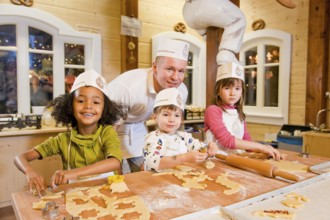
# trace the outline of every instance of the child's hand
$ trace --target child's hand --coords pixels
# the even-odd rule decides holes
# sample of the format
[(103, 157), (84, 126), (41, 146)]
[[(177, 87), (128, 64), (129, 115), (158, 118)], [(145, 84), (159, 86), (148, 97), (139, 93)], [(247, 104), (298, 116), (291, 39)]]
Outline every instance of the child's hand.
[(207, 152), (209, 156), (214, 156), (216, 153), (218, 149), (217, 145), (213, 142), (210, 142), (208, 145), (208, 151)]
[(262, 145), (262, 148), (259, 150), (262, 152), (268, 154), (268, 156), (274, 158), (272, 159), (276, 160), (284, 159), (284, 157), (278, 150), (274, 148), (270, 145)]
[(33, 192), (33, 188), (34, 190), (35, 188), (39, 195), (43, 190), (45, 190), (45, 185), (44, 178), (38, 173), (34, 170), (32, 169), (30, 169), (26, 171), (25, 174), (29, 187), (30, 192)]
[(200, 163), (202, 162), (207, 158), (208, 154), (206, 153), (202, 153), (198, 151), (190, 151), (185, 154), (185, 162)]
[(57, 185), (68, 183), (69, 180), (77, 179), (77, 176), (71, 171), (73, 170), (57, 170), (54, 174), (51, 179), (51, 187), (56, 189)]

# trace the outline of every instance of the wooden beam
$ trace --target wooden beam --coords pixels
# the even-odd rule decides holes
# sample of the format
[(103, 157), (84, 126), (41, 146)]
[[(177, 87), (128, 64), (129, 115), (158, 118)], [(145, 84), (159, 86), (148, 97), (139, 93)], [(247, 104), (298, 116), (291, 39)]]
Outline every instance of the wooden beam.
[[(208, 27), (207, 30), (206, 51), (206, 83), (206, 106), (208, 106), (212, 104), (213, 93), (213, 89), (215, 84), (216, 77), (218, 65), (216, 59), (216, 58), (224, 29), (216, 27)], [(239, 7), (239, 4), (240, 0), (231, 0), (232, 3)]]
[(206, 32), (207, 36), (207, 40), (206, 49), (207, 53), (206, 58), (207, 56), (206, 69), (206, 106), (208, 106), (212, 104), (213, 94), (213, 90), (216, 80), (216, 76), (217, 72), (218, 64), (216, 60), (216, 57), (218, 53), (218, 49), (224, 29), (215, 27), (208, 27)]
[[(121, 72), (124, 72), (129, 70), (138, 68), (138, 38), (136, 37), (127, 36), (121, 35)], [(121, 4), (122, 10), (122, 15), (124, 15), (130, 17), (138, 18), (138, 0), (122, 0), (122, 6)], [(131, 41), (135, 45), (135, 49), (134, 50), (130, 50), (128, 46)]]
[[(325, 93), (327, 90), (328, 75), (329, 37), (329, 28), (328, 23), (330, 18), (329, 13), (330, 1), (320, 0), (309, 1), (309, 16), (308, 37), (307, 60), (306, 98), (305, 113), (305, 124), (311, 123), (316, 124), (316, 115), (319, 110), (326, 108), (326, 102)], [(321, 118), (321, 122), (325, 122), (325, 114), (323, 114)]]

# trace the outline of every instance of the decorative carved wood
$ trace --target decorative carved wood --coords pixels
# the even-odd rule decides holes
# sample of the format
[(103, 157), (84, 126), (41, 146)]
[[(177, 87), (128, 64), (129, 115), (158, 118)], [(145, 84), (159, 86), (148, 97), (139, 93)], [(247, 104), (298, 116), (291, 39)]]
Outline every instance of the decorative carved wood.
[[(314, 0), (309, 2), (309, 19), (308, 34), (307, 63), (306, 97), (305, 114), (305, 124), (311, 123), (315, 124), (317, 112), (322, 109), (326, 108), (326, 102), (325, 93), (328, 89), (328, 80), (329, 42), (329, 24), (328, 24), (330, 17), (329, 12), (330, 2), (322, 0)], [(325, 123), (325, 113), (321, 117), (321, 121)]]
[[(121, 38), (121, 71), (122, 73), (129, 70), (138, 68), (138, 38), (136, 37), (126, 36), (122, 35)], [(138, 18), (138, 0), (122, 0), (122, 15), (128, 16), (131, 17)], [(131, 47), (134, 43), (135, 47), (133, 51)], [(136, 59), (131, 59), (134, 57)]]

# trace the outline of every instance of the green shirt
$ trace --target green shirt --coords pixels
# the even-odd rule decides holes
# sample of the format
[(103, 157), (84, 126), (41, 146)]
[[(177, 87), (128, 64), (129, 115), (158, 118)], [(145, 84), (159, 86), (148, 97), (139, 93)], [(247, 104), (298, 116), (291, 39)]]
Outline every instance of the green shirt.
[[(54, 155), (61, 155), (64, 169), (68, 169), (68, 159), (69, 161), (71, 169), (76, 168), (83, 167), (105, 159), (110, 157), (114, 157), (121, 161), (122, 161), (122, 152), (120, 148), (120, 141), (118, 137), (117, 133), (113, 127), (109, 125), (104, 127), (100, 125), (96, 132), (91, 135), (84, 135), (78, 134), (77, 130), (73, 129), (70, 131), (61, 133), (54, 137), (52, 137), (47, 140), (34, 148), (36, 150), (40, 153), (43, 158)], [(68, 158), (69, 154), (68, 153), (69, 146), (70, 144), (70, 158)]]

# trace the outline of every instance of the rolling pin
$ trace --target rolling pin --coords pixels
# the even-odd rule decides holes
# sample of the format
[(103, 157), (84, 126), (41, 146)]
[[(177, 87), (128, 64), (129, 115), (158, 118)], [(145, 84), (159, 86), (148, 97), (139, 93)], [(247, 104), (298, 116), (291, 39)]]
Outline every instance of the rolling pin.
[(275, 176), (281, 177), (288, 180), (295, 181), (299, 181), (302, 179), (298, 176), (290, 173), (279, 169), (275, 166), (271, 164), (261, 161), (249, 158), (242, 157), (234, 154), (231, 154), (227, 156), (222, 154), (216, 154), (215, 157), (219, 159), (223, 160), (229, 165), (245, 170), (249, 171), (268, 177), (277, 177)]

